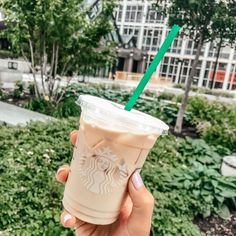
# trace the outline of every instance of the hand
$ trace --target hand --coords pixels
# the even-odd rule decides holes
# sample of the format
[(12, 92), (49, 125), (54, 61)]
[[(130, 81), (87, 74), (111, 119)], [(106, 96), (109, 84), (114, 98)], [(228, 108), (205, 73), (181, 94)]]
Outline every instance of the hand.
[[(129, 180), (128, 187), (129, 196), (122, 207), (117, 221), (112, 224), (108, 225), (96, 225), (84, 222), (78, 219), (73, 216), (68, 212), (64, 210), (61, 215), (61, 223), (66, 227), (74, 227), (76, 231), (76, 235), (81, 236), (90, 236), (88, 235), (98, 236), (150, 236), (151, 222), (154, 204), (154, 199), (151, 193), (146, 189), (140, 176), (138, 172), (135, 172)], [(69, 172), (70, 168), (67, 164), (59, 168), (56, 175), (56, 179), (60, 182), (65, 183), (67, 179)], [(77, 131), (73, 131), (70, 136), (71, 143), (75, 145), (77, 139), (78, 133)]]

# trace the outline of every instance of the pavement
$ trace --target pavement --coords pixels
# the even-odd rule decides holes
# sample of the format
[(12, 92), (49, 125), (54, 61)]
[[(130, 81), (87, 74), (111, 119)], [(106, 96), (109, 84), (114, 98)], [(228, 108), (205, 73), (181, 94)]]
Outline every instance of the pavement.
[(40, 121), (45, 122), (54, 120), (56, 119), (42, 114), (18, 107), (17, 106), (2, 102), (0, 102), (0, 123), (6, 123), (10, 125), (25, 125), (31, 121)]

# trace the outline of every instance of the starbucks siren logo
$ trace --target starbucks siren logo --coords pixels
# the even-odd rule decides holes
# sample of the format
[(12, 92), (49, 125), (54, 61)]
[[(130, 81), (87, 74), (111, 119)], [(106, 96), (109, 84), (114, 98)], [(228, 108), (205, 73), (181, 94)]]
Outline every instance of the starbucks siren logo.
[(88, 190), (94, 193), (101, 194), (108, 194), (114, 189), (120, 186), (125, 183), (125, 179), (129, 176), (128, 172), (127, 167), (123, 159), (119, 163), (117, 157), (112, 151), (109, 147), (104, 147), (93, 151), (87, 150), (85, 151), (84, 155), (80, 156), (79, 169), (80, 174), (82, 181)]

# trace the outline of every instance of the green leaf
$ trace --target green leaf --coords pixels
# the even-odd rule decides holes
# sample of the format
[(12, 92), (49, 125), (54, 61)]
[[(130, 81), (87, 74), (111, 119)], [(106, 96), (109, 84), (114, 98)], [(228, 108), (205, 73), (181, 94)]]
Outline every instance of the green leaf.
[(220, 206), (218, 212), (218, 213), (221, 218), (226, 220), (230, 220), (231, 216), (229, 209), (229, 208), (224, 204)]

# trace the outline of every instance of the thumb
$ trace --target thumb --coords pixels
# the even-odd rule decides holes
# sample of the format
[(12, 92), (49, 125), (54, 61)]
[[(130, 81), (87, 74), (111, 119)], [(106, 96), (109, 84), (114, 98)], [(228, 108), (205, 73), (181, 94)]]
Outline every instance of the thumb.
[(131, 177), (128, 184), (128, 188), (129, 194), (133, 204), (133, 206), (131, 214), (128, 220), (128, 228), (131, 235), (135, 235), (146, 236), (150, 235), (151, 224), (152, 220), (152, 216), (154, 204), (154, 199), (152, 195), (146, 188), (144, 185), (142, 180), (140, 174), (136, 171)]

